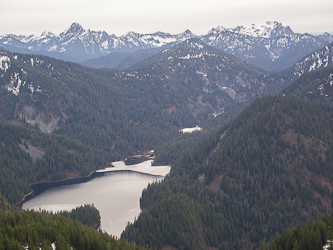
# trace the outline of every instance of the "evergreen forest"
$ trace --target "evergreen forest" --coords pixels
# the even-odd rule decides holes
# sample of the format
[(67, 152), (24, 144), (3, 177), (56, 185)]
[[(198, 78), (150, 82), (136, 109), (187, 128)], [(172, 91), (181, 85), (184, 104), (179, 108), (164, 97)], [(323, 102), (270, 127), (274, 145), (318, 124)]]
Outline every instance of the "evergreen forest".
[[(333, 66), (298, 75), (295, 70), (300, 64), (279, 72), (269, 72), (205, 44), (197, 39), (190, 39), (147, 57), (143, 54), (129, 70), (94, 69), (44, 56), (13, 53), (1, 49), (0, 92), (0, 249), (49, 249), (54, 246), (58, 249), (222, 249), (322, 249), (332, 238), (333, 176)], [(112, 162), (134, 155), (144, 153), (153, 148), (155, 153), (154, 165), (172, 165), (171, 172), (160, 182), (149, 184), (140, 197), (141, 214), (125, 228), (119, 240), (98, 229), (101, 218), (99, 212), (92, 204), (57, 213), (42, 211), (22, 211), (20, 206), (28, 196), (39, 194), (32, 186), (42, 183), (58, 183), (62, 181), (89, 177), (96, 170), (112, 166)], [(183, 134), (180, 129), (197, 125), (203, 128), (202, 132)]]

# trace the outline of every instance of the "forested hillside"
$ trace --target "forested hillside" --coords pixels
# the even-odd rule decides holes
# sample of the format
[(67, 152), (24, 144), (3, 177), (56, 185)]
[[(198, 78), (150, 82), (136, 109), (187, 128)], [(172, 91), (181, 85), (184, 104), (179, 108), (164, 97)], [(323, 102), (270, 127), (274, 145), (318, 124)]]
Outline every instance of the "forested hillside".
[[(212, 247), (223, 249), (251, 249), (265, 243), (278, 232), (302, 222), (306, 222), (332, 210), (332, 167), (333, 162), (332, 95), (333, 70), (331, 66), (301, 76), (280, 94), (274, 95), (298, 75), (291, 68), (282, 72), (268, 72), (211, 47), (196, 39), (190, 39), (155, 55), (135, 65), (132, 69), (120, 71), (112, 69), (92, 69), (73, 63), (56, 60), (45, 56), (25, 55), (0, 50), (0, 190), (5, 200), (12, 204), (20, 202), (23, 196), (31, 192), (29, 184), (41, 181), (54, 181), (85, 176), (97, 169), (108, 166), (112, 161), (155, 148), (156, 164), (172, 164), (172, 172), (162, 182), (149, 185), (142, 195), (141, 201), (142, 213), (134, 223), (128, 225), (121, 237), (142, 246), (158, 248), (169, 246), (179, 249), (208, 249)], [(7, 225), (12, 217), (42, 220), (46, 217), (57, 221), (66, 219), (45, 213), (41, 214), (16, 212), (3, 215), (3, 224)], [(7, 227), (8, 239), (3, 244), (23, 245), (28, 242), (10, 234), (14, 230)], [(184, 127), (194, 127), (197, 124), (205, 129), (192, 135), (181, 134), (179, 130)], [(77, 246), (70, 240), (62, 241), (59, 237), (58, 242), (66, 242), (67, 246)], [(99, 241), (111, 244), (109, 239), (99, 235)], [(44, 244), (50, 245), (55, 240), (48, 237)], [(10, 210), (10, 206), (3, 205), (3, 210)], [(39, 243), (44, 241), (40, 238), (36, 238)], [(266, 94), (272, 95), (256, 98)]]
[[(141, 248), (122, 240), (118, 240), (111, 236), (95, 229), (99, 226), (101, 217), (98, 210), (92, 205), (86, 205), (78, 207), (69, 212), (65, 211), (55, 214), (44, 211), (21, 211), (18, 207), (12, 206), (0, 195), (0, 249), (50, 249), (112, 249), (124, 249), (139, 250)], [(4, 191), (3, 187), (0, 191)]]
[(50, 249), (52, 244), (57, 249), (90, 249), (94, 250), (103, 249), (129, 249), (133, 250), (142, 249), (138, 247), (121, 240), (117, 240), (107, 234), (98, 232), (94, 229), (83, 225), (77, 221), (75, 221), (58, 214), (51, 214), (44, 211), (40, 212), (30, 211), (18, 211), (14, 212), (0, 213), (0, 249), (28, 249)]
[(63, 134), (88, 146), (92, 146), (110, 152), (113, 159), (122, 159), (129, 155), (157, 148), (162, 143), (177, 136), (179, 128), (220, 124), (228, 119), (256, 97), (266, 93), (274, 93), (280, 90), (292, 79), (293, 75), (270, 74), (256, 67), (204, 44), (198, 39), (185, 41), (185, 42), (159, 53), (148, 61), (132, 70), (120, 71), (108, 69), (91, 69), (73, 63), (56, 60), (45, 56), (25, 55), (1, 51), (0, 106), (0, 121), (24, 125), (25, 123), (38, 126), (42, 132)]
[(278, 249), (293, 250), (291, 249), (300, 250), (313, 250), (332, 249), (333, 245), (332, 238), (333, 240), (333, 214), (329, 215), (325, 215), (320, 218), (312, 222), (292, 228), (281, 235), (277, 235), (274, 240), (270, 241), (267, 245), (261, 248), (261, 250), (271, 250)]
[(31, 188), (29, 184), (42, 181), (52, 181), (66, 179), (76, 177), (86, 176), (92, 171), (106, 166), (111, 163), (111, 156), (105, 152), (92, 147), (86, 146), (76, 141), (74, 141), (64, 136), (52, 134), (45, 134), (35, 129), (22, 127), (6, 124), (0, 124), (0, 186), (1, 194), (11, 203), (17, 203), (21, 201), (24, 195), (31, 192)]
[[(282, 233), (286, 228), (314, 219), (318, 216), (332, 211), (332, 189), (333, 139), (332, 126), (333, 108), (331, 102), (321, 101), (315, 102), (293, 95), (279, 94), (262, 97), (256, 100), (248, 107), (243, 110), (230, 122), (221, 127), (216, 134), (196, 145), (190, 153), (174, 164), (170, 175), (161, 183), (150, 185), (142, 194), (141, 205), (144, 211), (139, 218), (124, 231), (122, 237), (143, 245), (149, 242), (159, 248), (166, 245), (187, 249), (206, 249), (213, 247), (224, 249), (250, 249), (266, 242), (278, 232)], [(318, 74), (315, 81), (320, 81), (332, 74), (333, 68), (327, 68), (325, 72), (306, 74), (299, 79), (302, 85), (310, 85), (314, 82), (310, 79), (314, 74)], [(174, 204), (168, 208), (169, 202)]]

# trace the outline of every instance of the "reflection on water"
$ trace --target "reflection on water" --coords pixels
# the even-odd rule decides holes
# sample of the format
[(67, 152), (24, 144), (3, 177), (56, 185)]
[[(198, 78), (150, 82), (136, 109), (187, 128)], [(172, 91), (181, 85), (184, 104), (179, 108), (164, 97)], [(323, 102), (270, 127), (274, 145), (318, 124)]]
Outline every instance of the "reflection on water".
[[(119, 170), (130, 169), (138, 172), (109, 172), (102, 176), (85, 183), (57, 187), (49, 189), (28, 201), (23, 204), (23, 209), (34, 209), (36, 210), (43, 209), (54, 212), (62, 210), (70, 210), (78, 206), (85, 204), (90, 204), (94, 203), (95, 207), (100, 211), (101, 217), (101, 229), (109, 233), (118, 237), (124, 229), (127, 222), (133, 222), (135, 217), (138, 217), (140, 210), (139, 201), (143, 189), (150, 183), (161, 180), (170, 170), (170, 166), (152, 167), (150, 160), (142, 163), (130, 166), (126, 166), (119, 162), (114, 164), (113, 170)], [(146, 175), (142, 173), (148, 173), (161, 176)]]

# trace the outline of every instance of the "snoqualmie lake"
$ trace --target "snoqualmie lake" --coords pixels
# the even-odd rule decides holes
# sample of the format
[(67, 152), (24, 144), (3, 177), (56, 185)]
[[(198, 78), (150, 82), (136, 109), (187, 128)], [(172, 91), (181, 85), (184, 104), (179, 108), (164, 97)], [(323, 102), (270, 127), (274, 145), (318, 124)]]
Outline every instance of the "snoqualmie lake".
[(109, 234), (119, 237), (126, 226), (127, 222), (132, 222), (137, 218), (141, 211), (139, 201), (143, 189), (147, 187), (148, 183), (152, 183), (161, 180), (170, 172), (171, 166), (151, 166), (152, 159), (138, 164), (126, 166), (124, 162), (113, 162), (112, 164), (114, 167), (98, 170), (98, 172), (106, 172), (103, 176), (95, 178), (87, 182), (78, 184), (67, 185), (50, 188), (33, 198), (23, 204), (23, 209), (45, 210), (56, 212), (61, 210), (65, 210), (69, 211), (78, 206), (86, 204), (92, 204), (100, 211), (101, 219), (101, 229)]

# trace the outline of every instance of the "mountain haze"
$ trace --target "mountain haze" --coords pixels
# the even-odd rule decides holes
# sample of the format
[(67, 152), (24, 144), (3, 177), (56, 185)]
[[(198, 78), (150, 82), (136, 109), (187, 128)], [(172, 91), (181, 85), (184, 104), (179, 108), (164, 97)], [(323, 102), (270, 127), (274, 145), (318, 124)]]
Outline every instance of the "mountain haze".
[[(278, 22), (267, 22), (261, 25), (240, 26), (233, 28), (225, 28), (220, 26), (212, 29), (205, 35), (197, 36), (188, 30), (180, 34), (172, 35), (167, 33), (159, 32), (151, 34), (142, 34), (130, 32), (125, 35), (118, 37), (114, 35), (108, 35), (106, 32), (86, 30), (78, 23), (74, 23), (66, 30), (58, 36), (50, 32), (43, 32), (41, 36), (29, 36), (5, 35), (0, 36), (0, 45), (7, 50), (24, 53), (33, 53), (42, 54), (65, 60), (79, 62), (109, 54), (113, 52), (133, 52), (142, 49), (146, 49), (159, 48), (163, 46), (178, 43), (190, 38), (198, 38), (206, 43), (254, 64), (267, 70), (281, 70), (290, 66), (310, 52), (322, 47), (331, 41), (332, 35), (326, 33), (320, 36), (314, 36), (307, 34), (298, 34), (293, 32), (289, 26), (284, 26)], [(90, 65), (94, 67), (103, 67), (114, 66), (108, 62), (101, 66), (100, 65), (106, 59), (104, 58), (97, 64)]]

